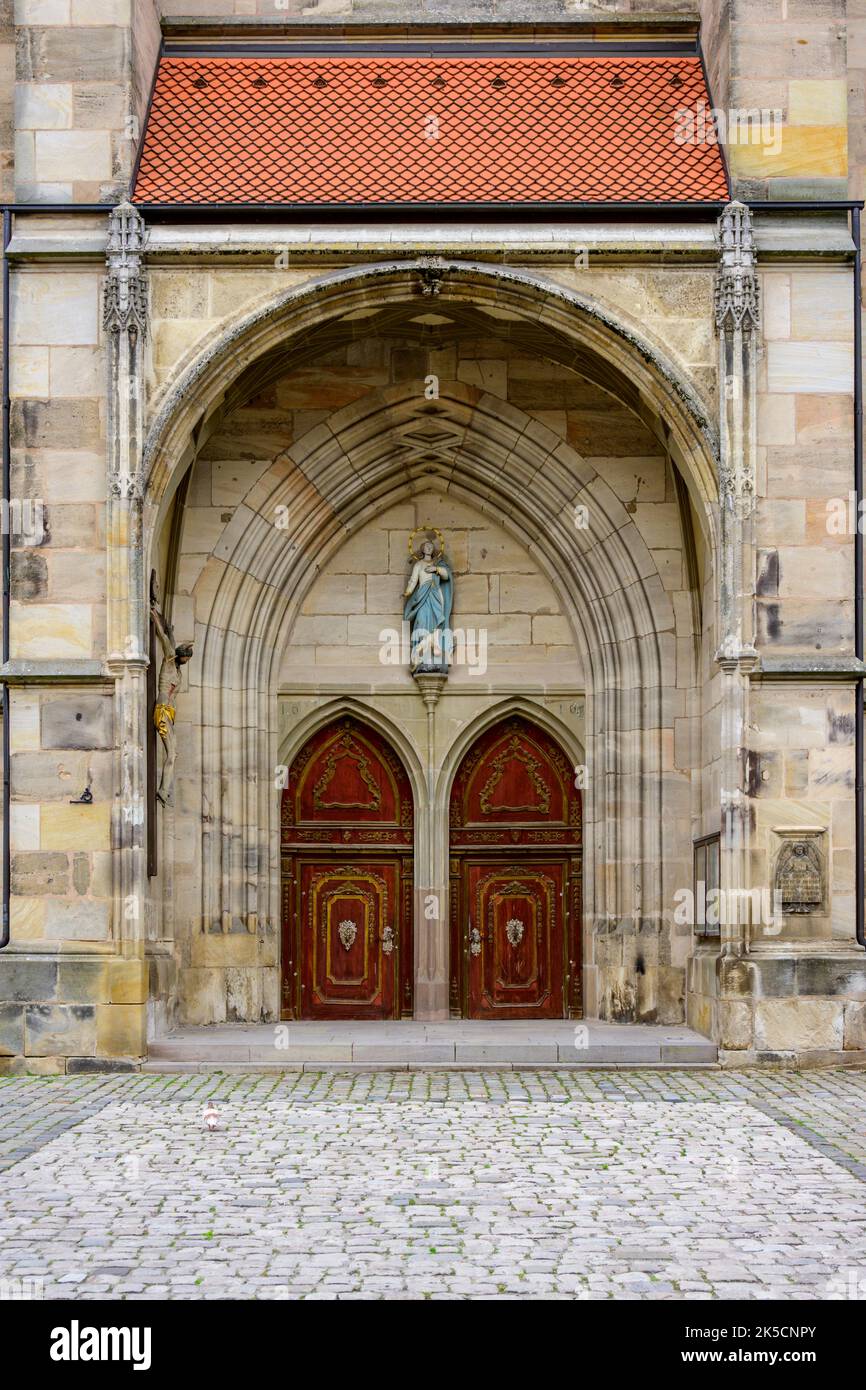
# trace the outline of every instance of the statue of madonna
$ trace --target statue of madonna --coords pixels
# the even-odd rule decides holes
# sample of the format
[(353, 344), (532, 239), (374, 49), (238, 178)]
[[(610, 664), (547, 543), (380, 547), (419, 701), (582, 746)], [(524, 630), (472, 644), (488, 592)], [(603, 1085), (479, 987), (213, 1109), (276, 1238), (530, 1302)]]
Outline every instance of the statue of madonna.
[(428, 538), (421, 544), (420, 555), (416, 557), (404, 594), (404, 620), (410, 625), (411, 639), (410, 668), (413, 674), (434, 673), (447, 674), (453, 648), (450, 620), (453, 602), (453, 576), (451, 567), (441, 550), (436, 554), (434, 543)]

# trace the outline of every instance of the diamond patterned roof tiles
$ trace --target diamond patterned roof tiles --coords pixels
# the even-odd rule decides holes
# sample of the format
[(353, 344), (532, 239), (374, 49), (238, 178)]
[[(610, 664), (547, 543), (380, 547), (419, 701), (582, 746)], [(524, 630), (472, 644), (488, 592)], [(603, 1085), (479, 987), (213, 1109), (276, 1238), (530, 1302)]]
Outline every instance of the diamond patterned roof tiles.
[(680, 112), (712, 106), (698, 56), (634, 56), (558, 57), (163, 57), (160, 63), (133, 196), (138, 203), (242, 203), (307, 205), (726, 201), (727, 179), (719, 145), (679, 143)]

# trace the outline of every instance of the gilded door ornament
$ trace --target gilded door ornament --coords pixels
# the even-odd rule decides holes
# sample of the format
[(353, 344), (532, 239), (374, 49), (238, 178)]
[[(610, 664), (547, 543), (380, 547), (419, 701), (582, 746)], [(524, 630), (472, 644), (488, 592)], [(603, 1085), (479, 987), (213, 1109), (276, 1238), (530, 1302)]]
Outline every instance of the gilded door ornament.
[(340, 922), (338, 929), (338, 934), (344, 949), (348, 952), (354, 943), (357, 935), (357, 927), (355, 923), (348, 918)]
[(506, 936), (508, 941), (511, 946), (516, 948), (522, 941), (524, 934), (524, 924), (520, 919), (512, 918), (506, 922)]
[[(325, 767), (314, 788), (313, 795), (313, 805), (316, 810), (351, 809), (379, 811), (381, 803), (381, 791), (370, 770), (370, 762), (362, 749), (348, 733), (341, 736), (329, 752)], [(336, 776), (338, 760), (347, 758), (355, 762), (359, 776), (370, 793), (370, 798), (367, 802), (359, 801), (324, 800), (324, 794)]]
[[(540, 763), (528, 750), (521, 746), (520, 738), (515, 735), (509, 741), (507, 745), (494, 759), (490, 774), (479, 795), (479, 800), (482, 811), (487, 815), (497, 811), (530, 811), (546, 814), (550, 811), (551, 797), (550, 789), (540, 773)], [(501, 781), (504, 775), (505, 764), (512, 759), (519, 761), (525, 768), (538, 799), (532, 804), (511, 805), (504, 802), (494, 807), (492, 800), (492, 793)]]

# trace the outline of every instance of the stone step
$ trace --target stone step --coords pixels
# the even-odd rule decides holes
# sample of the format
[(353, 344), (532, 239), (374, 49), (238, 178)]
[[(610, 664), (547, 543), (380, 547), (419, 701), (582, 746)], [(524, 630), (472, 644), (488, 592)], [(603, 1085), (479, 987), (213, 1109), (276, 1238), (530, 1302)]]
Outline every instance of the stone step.
[(170, 1064), (211, 1067), (238, 1066), (295, 1069), (308, 1066), (427, 1067), (635, 1066), (716, 1065), (717, 1047), (691, 1029), (643, 1026), (587, 1025), (579, 1046), (575, 1042), (575, 1025), (561, 1022), (530, 1024), (474, 1024), (456, 1019), (453, 1024), (289, 1024), (281, 1034), (274, 1026), (184, 1029), (150, 1043), (147, 1069), (158, 1069)]

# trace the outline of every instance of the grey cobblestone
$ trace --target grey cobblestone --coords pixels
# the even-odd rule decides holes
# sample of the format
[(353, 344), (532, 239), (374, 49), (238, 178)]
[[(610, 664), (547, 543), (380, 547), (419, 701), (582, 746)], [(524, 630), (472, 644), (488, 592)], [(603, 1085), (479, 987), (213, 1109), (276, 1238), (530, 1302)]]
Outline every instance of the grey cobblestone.
[[(15, 1175), (0, 1199), (0, 1279), (42, 1277), (46, 1298), (560, 1298), (564, 1299), (829, 1298), (866, 1283), (866, 1072), (839, 1070), (818, 1073), (632, 1072), (558, 1072), (195, 1074), (14, 1078), (0, 1083), (0, 1153)], [(219, 1109), (218, 1129), (209, 1134), (202, 1123), (205, 1100)]]

